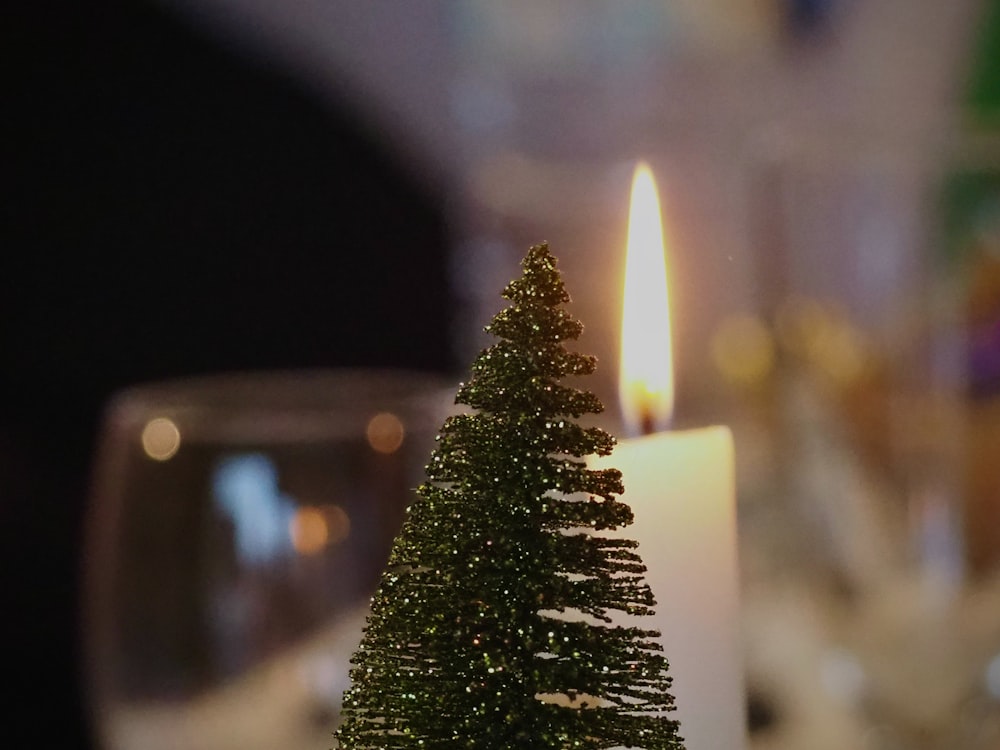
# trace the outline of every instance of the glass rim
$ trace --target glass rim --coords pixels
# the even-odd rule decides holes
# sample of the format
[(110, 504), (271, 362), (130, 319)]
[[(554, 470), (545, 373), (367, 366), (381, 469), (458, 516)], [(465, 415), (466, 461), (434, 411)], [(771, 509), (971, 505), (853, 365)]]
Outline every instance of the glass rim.
[(313, 440), (355, 434), (378, 412), (393, 412), (410, 425), (427, 431), (439, 427), (425, 420), (442, 419), (453, 405), (458, 382), (440, 373), (410, 369), (347, 367), (232, 371), (151, 381), (130, 386), (111, 396), (104, 410), (103, 423), (113, 433), (133, 434), (155, 419), (169, 419), (190, 439), (247, 442)]

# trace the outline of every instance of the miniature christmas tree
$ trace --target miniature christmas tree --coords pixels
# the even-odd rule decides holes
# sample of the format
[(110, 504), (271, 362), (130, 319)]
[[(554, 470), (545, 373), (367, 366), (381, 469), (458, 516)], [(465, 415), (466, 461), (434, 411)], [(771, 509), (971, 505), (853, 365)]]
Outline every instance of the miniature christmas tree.
[(476, 357), (469, 381), (460, 387), (455, 401), (475, 410), (446, 419), (421, 487), (393, 548), (351, 669), (352, 686), (344, 696), (343, 720), (335, 735), (343, 750), (477, 748), (485, 750), (637, 747), (652, 749), (683, 748), (677, 723), (666, 714), (674, 708), (667, 662), (652, 630), (612, 624), (609, 610), (647, 616), (655, 603), (642, 575), (646, 572), (633, 540), (597, 535), (632, 523), (629, 506), (615, 499), (623, 490), (618, 469), (588, 470), (583, 456), (611, 454), (616, 439), (599, 428), (581, 426), (576, 420), (604, 409), (597, 396), (559, 383), (564, 376), (593, 374), (596, 359), (565, 349), (563, 341), (578, 338), (583, 326), (562, 307), (569, 299), (553, 257), (545, 244), (532, 247), (523, 261), (523, 274), (502, 292), (512, 304), (496, 315), (486, 330), (500, 339)]

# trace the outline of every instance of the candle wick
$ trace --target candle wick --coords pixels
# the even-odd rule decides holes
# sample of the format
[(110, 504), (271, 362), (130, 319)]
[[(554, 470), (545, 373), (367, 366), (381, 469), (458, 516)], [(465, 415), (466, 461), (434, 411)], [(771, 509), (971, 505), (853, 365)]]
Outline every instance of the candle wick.
[(640, 435), (652, 435), (656, 430), (654, 417), (651, 409), (642, 409), (639, 422)]

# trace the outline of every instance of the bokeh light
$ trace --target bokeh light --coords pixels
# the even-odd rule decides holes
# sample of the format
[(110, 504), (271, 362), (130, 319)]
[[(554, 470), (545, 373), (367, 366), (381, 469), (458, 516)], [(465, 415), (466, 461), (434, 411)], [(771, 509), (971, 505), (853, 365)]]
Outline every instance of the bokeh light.
[(396, 415), (388, 412), (381, 412), (372, 417), (366, 428), (366, 437), (371, 447), (380, 453), (389, 454), (395, 452), (402, 444), (405, 434), (404, 425)]
[(727, 381), (743, 385), (751, 385), (761, 382), (772, 372), (775, 361), (775, 347), (773, 337), (769, 329), (761, 319), (755, 316), (744, 314), (733, 316), (724, 320), (715, 331), (711, 341), (711, 352), (715, 365)]
[(305, 506), (298, 508), (289, 523), (289, 532), (293, 547), (301, 554), (308, 555), (317, 553), (326, 547), (341, 543), (349, 536), (351, 527), (350, 517), (343, 508), (335, 504), (328, 504), (320, 506)]
[(144, 451), (149, 458), (159, 461), (166, 461), (173, 457), (179, 449), (181, 442), (180, 430), (174, 422), (168, 418), (161, 417), (150, 420), (145, 426), (141, 434), (141, 442)]
[(327, 544), (329, 536), (326, 519), (322, 511), (315, 507), (304, 507), (298, 509), (292, 517), (290, 523), (290, 534), (295, 550), (302, 554), (313, 554), (319, 551)]

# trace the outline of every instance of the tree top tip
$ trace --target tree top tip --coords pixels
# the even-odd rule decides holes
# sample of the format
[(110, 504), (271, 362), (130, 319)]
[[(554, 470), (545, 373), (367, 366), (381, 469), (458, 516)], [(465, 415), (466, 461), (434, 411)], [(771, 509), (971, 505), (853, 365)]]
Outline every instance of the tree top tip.
[(545, 304), (557, 304), (569, 301), (569, 297), (565, 290), (557, 265), (556, 259), (550, 251), (548, 242), (541, 242), (530, 247), (522, 262), (523, 276), (509, 284), (502, 296), (517, 302), (524, 302), (532, 299)]

